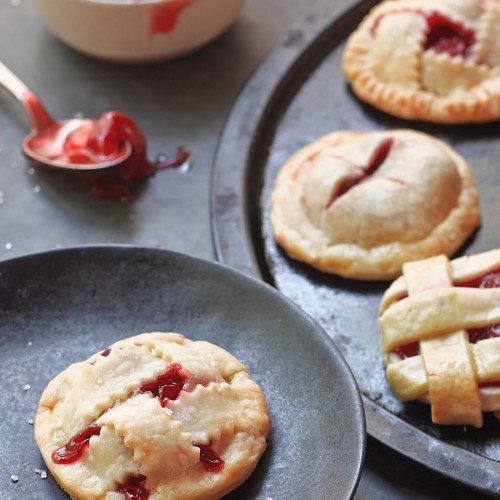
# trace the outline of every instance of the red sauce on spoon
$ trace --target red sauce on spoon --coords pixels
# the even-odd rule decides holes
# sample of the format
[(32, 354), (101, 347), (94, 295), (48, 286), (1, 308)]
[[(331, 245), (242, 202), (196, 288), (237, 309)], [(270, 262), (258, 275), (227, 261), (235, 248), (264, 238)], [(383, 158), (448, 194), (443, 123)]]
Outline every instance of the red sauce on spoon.
[[(119, 198), (126, 202), (133, 201), (132, 189), (133, 185), (154, 175), (158, 170), (183, 167), (189, 164), (190, 154), (186, 148), (180, 147), (177, 153), (170, 157), (160, 156), (154, 163), (148, 160), (145, 136), (133, 119), (123, 114), (113, 111), (104, 112), (98, 120), (80, 120), (80, 126), (65, 132), (57, 122), (50, 123), (51, 118), (42, 110), (37, 116), (36, 95), (32, 101), (28, 93), (25, 98), (39, 122), (44, 123), (43, 134), (38, 134), (29, 141), (29, 146), (38, 156), (75, 165), (80, 173), (85, 171), (84, 179), (92, 195), (101, 198)], [(118, 159), (123, 156), (129, 146), (132, 152), (124, 161), (113, 167), (94, 170), (95, 167)], [(86, 165), (90, 169), (85, 173)]]

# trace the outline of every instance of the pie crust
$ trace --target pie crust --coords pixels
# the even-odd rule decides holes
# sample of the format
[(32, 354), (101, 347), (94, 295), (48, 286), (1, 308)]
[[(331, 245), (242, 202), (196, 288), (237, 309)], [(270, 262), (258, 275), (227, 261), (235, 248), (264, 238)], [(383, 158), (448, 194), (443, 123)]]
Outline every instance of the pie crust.
[[(188, 340), (178, 333), (147, 333), (114, 343), (110, 348), (64, 370), (49, 383), (41, 398), (35, 422), (35, 437), (47, 466), (64, 490), (76, 499), (124, 500), (123, 486), (131, 478), (141, 478), (146, 496), (131, 497), (155, 500), (218, 499), (239, 485), (250, 476), (265, 449), (269, 426), (268, 411), (263, 393), (240, 362), (225, 350), (208, 342)], [(72, 453), (71, 440), (97, 427), (98, 434), (92, 436), (81, 454), (72, 463), (55, 463)], [(162, 389), (156, 393), (152, 385), (162, 379)], [(180, 391), (177, 396), (169, 392), (172, 385)], [(208, 449), (206, 461), (202, 449)], [(216, 471), (207, 469), (217, 464)]]
[(482, 412), (492, 412), (500, 419), (500, 248), (481, 254), (461, 257), (451, 261), (442, 255), (416, 262), (406, 263), (403, 267), (403, 275), (391, 284), (382, 298), (379, 313), (379, 325), (382, 333), (381, 342), (382, 353), (387, 365), (387, 380), (398, 398), (403, 401), (419, 399), (431, 405), (433, 422), (439, 424), (459, 424), (480, 427), (484, 424)]
[(343, 59), (343, 70), (356, 95), (362, 100), (390, 114), (403, 118), (450, 124), (487, 122), (500, 118), (500, 2), (493, 0), (385, 0), (373, 8), (348, 39)]
[(279, 171), (271, 197), (271, 224), (276, 241), (292, 257), (322, 271), (350, 278), (370, 280), (395, 278), (401, 274), (401, 266), (405, 262), (440, 254), (452, 255), (479, 224), (478, 199), (472, 173), (464, 159), (443, 142), (423, 133), (407, 130), (369, 132), (342, 131), (326, 135), (301, 149), (291, 157)]

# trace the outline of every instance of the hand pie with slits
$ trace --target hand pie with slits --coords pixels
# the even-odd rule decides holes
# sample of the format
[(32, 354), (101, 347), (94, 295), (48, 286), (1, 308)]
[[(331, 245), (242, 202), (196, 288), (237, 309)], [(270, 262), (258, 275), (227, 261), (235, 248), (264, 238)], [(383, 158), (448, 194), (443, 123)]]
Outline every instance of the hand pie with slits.
[(356, 279), (391, 279), (400, 275), (402, 263), (440, 254), (452, 255), (480, 223), (477, 195), (472, 173), (465, 160), (446, 144), (428, 135), (408, 130), (393, 130), (377, 132), (363, 132), (343, 131), (326, 135), (301, 149), (287, 161), (278, 174), (271, 197), (271, 221), (275, 239), (291, 257), (304, 262), (322, 271)]
[(500, 2), (493, 0), (385, 0), (372, 9), (348, 40), (343, 59), (343, 70), (356, 95), (362, 100), (388, 113), (403, 118), (450, 124), (487, 122), (500, 118)]
[(403, 401), (419, 399), (431, 405), (433, 423), (448, 425), (471, 425), (480, 428), (483, 424), (483, 412), (493, 412), (500, 419), (500, 249), (476, 255), (461, 257), (450, 262), (446, 256), (438, 256), (417, 262), (408, 263), (403, 266), (403, 275), (388, 288), (382, 299), (379, 312), (379, 323), (382, 334), (382, 353), (387, 364), (387, 378), (396, 395)]
[(250, 476), (266, 447), (266, 439), (269, 429), (269, 416), (263, 393), (240, 362), (225, 350), (207, 342), (186, 340), (182, 335), (173, 333), (153, 333), (139, 335), (116, 343), (85, 361), (74, 364), (55, 377), (48, 385), (41, 398), (35, 422), (35, 437), (47, 466), (61, 486), (75, 499), (94, 499), (119, 500), (125, 498), (159, 500), (218, 499), (239, 485)]

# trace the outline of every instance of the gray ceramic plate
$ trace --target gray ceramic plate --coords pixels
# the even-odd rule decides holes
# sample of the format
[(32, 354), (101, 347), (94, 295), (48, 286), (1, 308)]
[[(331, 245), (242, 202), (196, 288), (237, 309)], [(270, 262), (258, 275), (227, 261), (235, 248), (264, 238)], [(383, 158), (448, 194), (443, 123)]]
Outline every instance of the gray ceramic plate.
[[(331, 499), (352, 497), (358, 482), (365, 449), (364, 415), (359, 393), (351, 373), (338, 349), (318, 325), (273, 288), (221, 265), (166, 251), (139, 248), (106, 246), (68, 249), (26, 256), (0, 263), (0, 362), (1, 394), (0, 499), (67, 499), (50, 475), (45, 481), (34, 471), (45, 467), (33, 438), (33, 427), (27, 422), (34, 417), (40, 395), (49, 380), (71, 363), (83, 359), (121, 338), (145, 331), (177, 331), (194, 340), (204, 339), (216, 343), (236, 355), (248, 368), (265, 393), (269, 404), (272, 424), (268, 448), (252, 477), (241, 487), (227, 497), (236, 499), (297, 498)], [(19, 476), (19, 483), (11, 483), (10, 474)]]
[(481, 203), (482, 227), (462, 250), (471, 254), (499, 247), (498, 219), (500, 182), (498, 124), (448, 127), (399, 120), (361, 103), (352, 93), (342, 73), (341, 62), (346, 40), (376, 1), (337, 0), (324, 2), (324, 9), (312, 12), (292, 29), (284, 41), (276, 47), (245, 87), (228, 119), (215, 160), (212, 190), (213, 225), (218, 257), (225, 264), (272, 284), (320, 323), (340, 348), (353, 371), (364, 398), (368, 433), (414, 460), (489, 495), (500, 497), (500, 425), (490, 414), (482, 430), (434, 426), (431, 421), (429, 408), (421, 403), (401, 404), (386, 383), (384, 364), (380, 355), (377, 310), (386, 282), (366, 283), (347, 280), (323, 274), (288, 258), (275, 243), (269, 222), (270, 196), (278, 170), (288, 157), (305, 144), (326, 133), (337, 130), (376, 130), (408, 127), (426, 132), (447, 142), (466, 158), (474, 172)]

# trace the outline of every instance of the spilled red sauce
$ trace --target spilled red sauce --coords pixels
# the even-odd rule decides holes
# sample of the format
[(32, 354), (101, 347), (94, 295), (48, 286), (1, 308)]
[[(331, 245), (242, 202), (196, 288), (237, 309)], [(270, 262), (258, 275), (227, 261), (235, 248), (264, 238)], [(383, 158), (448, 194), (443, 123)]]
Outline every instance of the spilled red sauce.
[[(457, 283), (456, 286), (474, 288), (479, 288), (483, 289), (488, 288), (496, 288), (500, 287), (500, 270), (495, 270), (485, 275), (466, 281)], [(468, 329), (469, 341), (470, 343), (474, 344), (482, 340), (500, 337), (500, 324), (494, 324), (482, 327)], [(414, 342), (395, 348), (390, 352), (397, 354), (403, 359), (414, 356), (419, 355), (419, 346), (418, 342)]]
[(151, 19), (150, 24), (150, 34), (161, 33), (166, 34), (171, 32), (175, 28), (180, 14), (186, 8), (194, 1), (192, 0), (165, 0), (157, 4), (151, 5), (150, 10)]
[[(29, 90), (23, 97), (23, 103), (37, 129), (41, 131), (28, 140), (29, 147), (43, 162), (43, 158), (73, 165), (86, 183), (92, 196), (103, 198), (118, 198), (125, 202), (133, 202), (132, 187), (154, 175), (157, 171), (165, 169), (181, 168), (185, 171), (189, 170), (190, 162), (190, 152), (182, 145), (174, 155), (168, 156), (161, 155), (153, 162), (148, 161), (146, 140), (141, 130), (133, 119), (119, 112), (112, 111), (104, 112), (98, 120), (82, 119), (79, 127), (75, 130), (61, 129), (61, 123), (53, 120), (40, 103), (39, 99)], [(125, 155), (130, 145), (131, 154), (122, 162), (112, 167), (94, 171), (94, 167), (118, 160)]]
[(68, 464), (73, 463), (80, 459), (84, 452), (87, 448), (91, 437), (100, 434), (101, 426), (94, 425), (89, 427), (81, 433), (73, 437), (63, 446), (53, 451), (51, 457), (54, 463), (59, 464)]
[[(468, 28), (437, 11), (426, 12), (410, 9), (400, 9), (392, 12), (390, 14), (411, 13), (421, 15), (425, 18), (427, 25), (426, 39), (423, 46), (424, 50), (432, 49), (439, 53), (448, 53), (451, 57), (459, 55), (465, 58), (470, 56), (472, 51), (472, 47), (476, 41), (475, 31)], [(382, 20), (387, 14), (382, 14), (375, 19), (370, 31), (374, 37), (378, 28)]]
[(159, 170), (181, 167), (189, 162), (189, 152), (182, 146), (174, 156), (166, 158), (164, 157), (153, 163), (148, 160), (147, 155), (146, 141), (142, 132), (132, 118), (117, 112), (111, 111), (103, 114), (92, 129), (87, 131), (81, 130), (81, 137), (75, 133), (71, 137), (70, 146), (75, 152), (90, 151), (109, 161), (121, 153), (128, 142), (131, 147), (131, 154), (127, 159), (113, 168), (89, 173), (83, 177), (92, 195), (101, 198), (119, 198), (126, 202), (133, 201), (131, 189), (132, 186), (154, 175)]
[(126, 500), (147, 500), (149, 497), (149, 492), (145, 487), (146, 477), (141, 474), (134, 475), (130, 474), (124, 479), (123, 483), (119, 484), (116, 491), (123, 494)]

